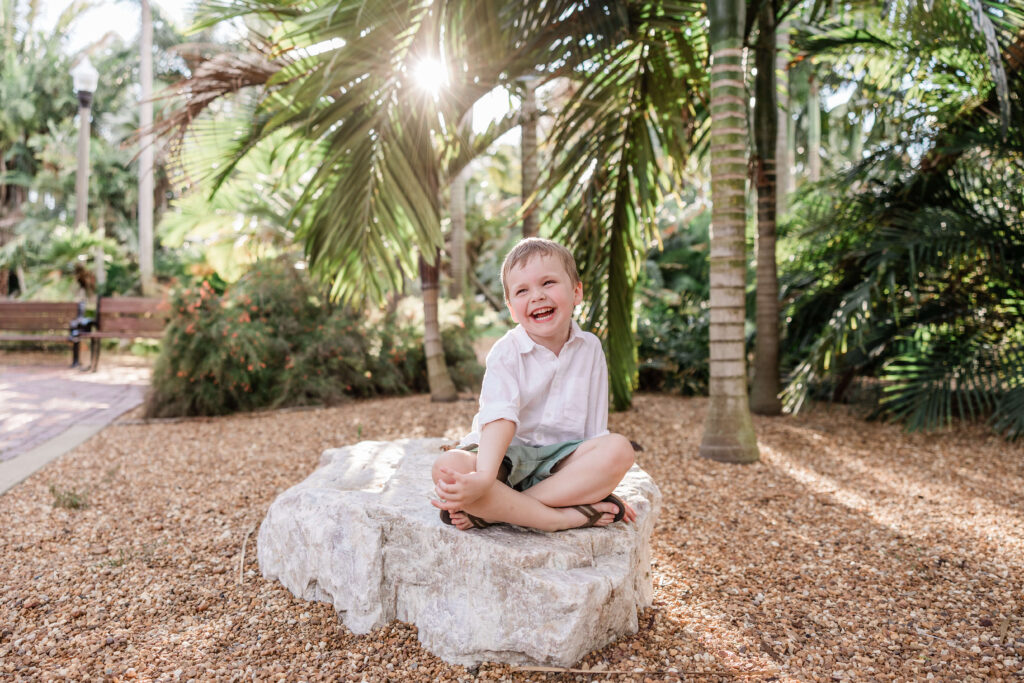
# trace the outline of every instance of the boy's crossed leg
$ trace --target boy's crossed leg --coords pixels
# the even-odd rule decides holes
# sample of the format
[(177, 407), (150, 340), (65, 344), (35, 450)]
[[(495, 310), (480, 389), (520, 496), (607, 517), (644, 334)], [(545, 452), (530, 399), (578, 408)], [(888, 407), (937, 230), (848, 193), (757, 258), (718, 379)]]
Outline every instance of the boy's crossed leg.
[[(448, 510), (454, 526), (464, 530), (475, 526), (464, 512), (488, 522), (502, 522), (549, 531), (555, 531), (583, 526), (589, 519), (584, 513), (571, 507), (577, 505), (588, 505), (605, 514), (593, 525), (604, 526), (611, 523), (619, 509), (613, 502), (600, 502), (613, 491), (634, 462), (633, 450), (628, 440), (616, 433), (585, 441), (572, 453), (557, 464), (549, 477), (522, 493), (497, 480), (479, 498), (460, 508), (444, 500), (443, 484), (454, 484), (458, 477), (476, 471), (476, 454), (459, 450), (449, 450), (435, 461), (432, 474), (437, 492), (442, 501), (432, 501), (435, 507)], [(635, 522), (636, 512), (626, 502), (624, 520)]]

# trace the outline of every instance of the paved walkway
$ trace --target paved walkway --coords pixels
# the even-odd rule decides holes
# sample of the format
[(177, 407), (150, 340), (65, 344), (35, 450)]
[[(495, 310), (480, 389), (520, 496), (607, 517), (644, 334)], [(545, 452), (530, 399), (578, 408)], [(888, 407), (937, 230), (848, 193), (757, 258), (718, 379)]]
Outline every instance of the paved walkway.
[(82, 372), (67, 366), (69, 358), (47, 354), (0, 354), (0, 494), (9, 489), (44, 465), (80, 444), (125, 412), (142, 403), (151, 372), (148, 362), (133, 357), (103, 356), (97, 373)]

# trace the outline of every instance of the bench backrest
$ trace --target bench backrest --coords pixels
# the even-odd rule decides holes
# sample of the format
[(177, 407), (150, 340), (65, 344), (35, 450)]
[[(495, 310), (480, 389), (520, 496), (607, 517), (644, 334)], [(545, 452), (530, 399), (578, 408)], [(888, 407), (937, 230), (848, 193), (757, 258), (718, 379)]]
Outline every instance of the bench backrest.
[(72, 320), (78, 316), (78, 304), (73, 302), (0, 301), (0, 329), (5, 330), (32, 331), (47, 331), (58, 330), (67, 331)]
[(161, 336), (171, 314), (170, 301), (164, 298), (134, 297), (100, 297), (97, 308), (98, 332), (131, 333), (137, 336)]

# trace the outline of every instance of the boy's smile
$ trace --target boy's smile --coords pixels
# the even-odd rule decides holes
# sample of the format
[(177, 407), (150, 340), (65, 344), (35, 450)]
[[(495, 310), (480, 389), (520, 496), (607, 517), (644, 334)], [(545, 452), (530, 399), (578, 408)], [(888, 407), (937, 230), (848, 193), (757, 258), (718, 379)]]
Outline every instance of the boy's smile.
[(533, 341), (547, 348), (557, 355), (568, 338), (574, 307), (582, 301), (582, 283), (573, 284), (561, 261), (554, 255), (541, 255), (530, 259), (525, 263), (512, 269), (508, 277), (508, 298), (507, 303), (512, 319), (521, 325)]

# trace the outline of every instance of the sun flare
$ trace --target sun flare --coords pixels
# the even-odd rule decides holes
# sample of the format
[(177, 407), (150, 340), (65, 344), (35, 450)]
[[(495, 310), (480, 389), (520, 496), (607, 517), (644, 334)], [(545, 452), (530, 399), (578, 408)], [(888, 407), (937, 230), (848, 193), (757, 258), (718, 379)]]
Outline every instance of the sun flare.
[(435, 97), (448, 85), (449, 81), (447, 67), (441, 60), (434, 58), (424, 58), (416, 61), (411, 67), (411, 76), (416, 87)]

